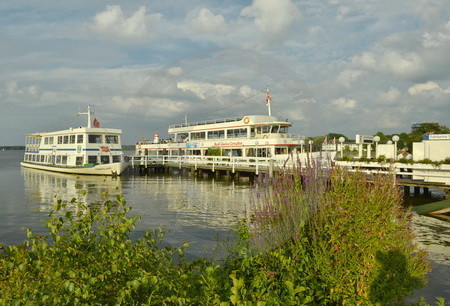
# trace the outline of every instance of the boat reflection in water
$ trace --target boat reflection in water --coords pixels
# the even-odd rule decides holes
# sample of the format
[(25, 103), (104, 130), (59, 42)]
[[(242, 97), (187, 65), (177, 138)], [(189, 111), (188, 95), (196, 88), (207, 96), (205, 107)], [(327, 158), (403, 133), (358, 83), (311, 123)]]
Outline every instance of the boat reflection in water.
[[(50, 211), (59, 199), (65, 202), (69, 202), (74, 198), (79, 202), (86, 205), (94, 202), (105, 201), (103, 195), (107, 195), (109, 199), (113, 199), (117, 195), (122, 194), (121, 181), (120, 177), (101, 176), (78, 175), (57, 173), (27, 168), (21, 168), (22, 174), (24, 179), (25, 195), (26, 201), (30, 203), (36, 203), (36, 210), (41, 211)], [(79, 191), (86, 190), (84, 197)]]

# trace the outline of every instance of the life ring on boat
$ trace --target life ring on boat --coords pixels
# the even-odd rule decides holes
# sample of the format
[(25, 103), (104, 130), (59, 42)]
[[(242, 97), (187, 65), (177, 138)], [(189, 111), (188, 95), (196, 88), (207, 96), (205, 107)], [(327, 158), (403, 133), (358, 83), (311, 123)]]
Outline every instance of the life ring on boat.
[(248, 124), (250, 120), (249, 117), (244, 117), (243, 122), (246, 124)]
[(137, 148), (138, 146), (138, 149), (141, 149), (141, 143), (139, 141)]
[(263, 139), (267, 139), (268, 137), (268, 135), (263, 135)]

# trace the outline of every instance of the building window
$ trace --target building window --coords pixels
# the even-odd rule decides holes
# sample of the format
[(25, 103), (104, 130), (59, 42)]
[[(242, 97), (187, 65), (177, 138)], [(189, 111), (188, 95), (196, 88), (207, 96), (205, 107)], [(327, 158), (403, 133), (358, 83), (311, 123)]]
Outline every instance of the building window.
[(78, 144), (83, 143), (83, 135), (77, 135), (77, 142)]
[(63, 137), (62, 136), (58, 136), (58, 144), (62, 144), (63, 142)]
[(105, 138), (106, 143), (113, 144), (118, 144), (119, 140), (118, 142), (118, 136), (114, 135), (106, 135)]
[(97, 163), (97, 156), (95, 155), (89, 155), (88, 158), (88, 162), (89, 164), (93, 164)]
[(88, 135), (88, 139), (89, 143), (102, 143), (102, 135)]
[(69, 135), (68, 137), (68, 135), (63, 137), (63, 142), (64, 144), (68, 144)]
[(76, 143), (75, 142), (75, 135), (70, 135), (69, 139), (69, 143), (72, 144)]

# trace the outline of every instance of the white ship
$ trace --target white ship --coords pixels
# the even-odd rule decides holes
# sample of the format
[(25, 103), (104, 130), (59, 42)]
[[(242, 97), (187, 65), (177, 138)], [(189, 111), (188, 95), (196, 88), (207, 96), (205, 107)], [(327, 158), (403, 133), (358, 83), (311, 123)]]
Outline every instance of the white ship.
[(64, 173), (94, 175), (119, 175), (125, 170), (128, 165), (124, 160), (120, 138), (122, 133), (121, 129), (101, 128), (96, 118), (91, 125), (91, 109), (89, 105), (85, 111), (78, 115), (87, 115), (88, 120), (87, 127), (72, 128), (65, 130), (50, 132), (35, 133), (26, 135), (26, 139), (24, 159), (20, 164), (24, 167), (44, 170)]
[(268, 90), (266, 102), (268, 109), (268, 115), (251, 115), (236, 117), (170, 125), (168, 129), (169, 139), (161, 140), (156, 133), (153, 141), (142, 140), (137, 142), (136, 149), (136, 156), (147, 156), (169, 157), (184, 156), (209, 156), (214, 155), (236, 157), (263, 157), (282, 160), (286, 160), (291, 153), (304, 155), (305, 137), (287, 133), (291, 123), (279, 119), (271, 114), (270, 102), (271, 98)]

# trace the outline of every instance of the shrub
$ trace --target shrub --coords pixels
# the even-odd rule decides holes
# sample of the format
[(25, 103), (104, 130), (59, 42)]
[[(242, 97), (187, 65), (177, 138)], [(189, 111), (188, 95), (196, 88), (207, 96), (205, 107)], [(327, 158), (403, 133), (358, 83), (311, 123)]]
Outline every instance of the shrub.
[(356, 160), (359, 162), (363, 162), (367, 163), (371, 162), (371, 159), (367, 157), (361, 157)]
[(425, 276), (429, 269), (425, 253), (419, 249), (413, 241), (413, 233), (409, 224), (409, 212), (402, 211), (400, 191), (394, 185), (390, 176), (376, 176), (373, 183), (369, 183), (362, 172), (350, 172), (337, 168), (327, 171), (318, 166), (298, 167), (294, 173), (280, 172), (279, 176), (264, 183), (271, 186), (263, 192), (258, 189), (250, 229), (254, 248), (270, 263), (262, 268), (266, 271), (269, 267), (274, 275), (284, 274), (282, 267), (277, 271), (273, 266), (281, 255), (285, 258), (295, 258), (290, 263), (291, 269), (295, 271), (290, 280), (294, 287), (304, 287), (303, 293), (312, 293), (300, 297), (303, 298), (312, 297), (315, 303), (341, 303), (360, 304), (379, 303), (384, 304), (401, 301), (415, 290), (423, 285)]
[(338, 158), (339, 161), (354, 161), (354, 158), (351, 156), (347, 156), (349, 155)]
[(6, 254), (0, 261), (0, 304), (87, 304), (178, 303), (212, 303), (216, 295), (206, 294), (214, 283), (210, 278), (216, 268), (205, 261), (200, 260), (192, 263), (187, 263), (184, 258), (185, 245), (175, 248), (158, 246), (164, 233), (160, 230), (147, 231), (143, 237), (134, 242), (128, 237), (139, 217), (125, 217), (131, 208), (125, 207), (124, 197), (119, 197), (117, 202), (108, 201), (102, 205), (92, 205), (88, 207), (75, 203), (75, 198), (70, 204), (75, 206), (77, 212), (63, 211), (67, 206), (59, 201), (46, 224), (52, 241), (47, 243), (48, 237), (34, 235), (31, 230), (27, 229), (28, 238), (22, 245), (6, 247)]

